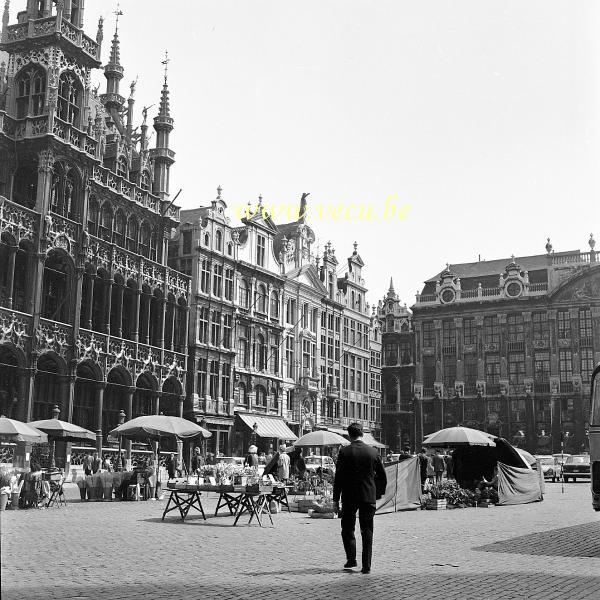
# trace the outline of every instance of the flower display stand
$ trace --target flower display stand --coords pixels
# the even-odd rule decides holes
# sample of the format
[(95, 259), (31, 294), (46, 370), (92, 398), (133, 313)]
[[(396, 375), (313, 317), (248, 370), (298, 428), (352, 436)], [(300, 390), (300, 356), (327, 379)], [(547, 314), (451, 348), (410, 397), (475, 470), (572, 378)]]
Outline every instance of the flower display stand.
[(447, 503), (446, 499), (437, 499), (428, 499), (426, 505), (426, 510), (447, 510)]

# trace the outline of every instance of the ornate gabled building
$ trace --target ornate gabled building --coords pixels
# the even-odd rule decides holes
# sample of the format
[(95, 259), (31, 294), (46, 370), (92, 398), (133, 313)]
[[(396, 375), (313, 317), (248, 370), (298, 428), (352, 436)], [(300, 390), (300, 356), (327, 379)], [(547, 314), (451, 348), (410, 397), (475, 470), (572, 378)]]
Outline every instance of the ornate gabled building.
[(563, 438), (566, 452), (575, 453), (588, 448), (587, 432), (591, 373), (600, 360), (600, 255), (594, 250), (595, 242), (591, 235), (588, 251), (554, 252), (549, 240), (545, 254), (447, 266), (442, 272), (427, 281), (413, 308), (413, 326), (416, 338), (414, 395), (417, 406), (417, 428), (420, 435), (460, 423), (498, 435), (535, 453), (559, 452)]
[[(348, 274), (338, 278), (339, 265), (331, 245), (327, 245), (321, 259), (314, 250), (315, 234), (305, 219), (307, 194), (303, 195), (298, 219), (290, 223), (276, 225), (259, 199), (258, 206), (249, 208), (240, 228), (231, 226), (220, 192), (211, 206), (182, 212), (182, 223), (170, 246), (170, 264), (192, 274), (194, 294), (190, 332), (190, 368), (188, 389), (190, 393), (189, 416), (211, 429), (218, 444), (209, 443), (209, 448), (229, 454), (243, 454), (251, 441), (258, 443), (260, 449), (267, 451), (280, 440), (318, 428), (342, 429), (353, 420), (361, 420), (366, 429), (374, 433), (378, 430), (369, 389), (369, 340), (371, 319), (365, 299), (366, 290), (361, 272), (363, 264), (356, 250), (348, 260)], [(232, 318), (232, 341), (221, 345), (212, 343), (213, 319)], [(227, 273), (224, 286), (214, 289), (216, 268)], [(232, 373), (226, 386), (222, 374), (220, 390), (217, 385), (218, 368)]]
[(0, 73), (0, 396), (1, 412), (25, 420), (51, 418), (57, 405), (61, 418), (97, 432), (97, 449), (107, 445), (107, 434), (121, 420), (152, 413), (182, 414), (186, 374), (188, 278), (166, 266), (167, 242), (172, 228), (179, 223), (179, 210), (169, 198), (169, 170), (175, 155), (168, 145), (172, 126), (166, 68), (158, 115), (153, 119), (157, 146), (148, 149), (147, 109), (138, 134), (133, 122), (135, 82), (131, 84), (127, 101), (119, 91), (124, 71), (120, 61), (118, 23), (112, 40), (109, 60), (104, 69), (106, 93), (98, 94), (91, 81), (92, 70), (99, 68), (103, 26), (101, 19), (95, 41), (83, 33), (84, 0), (29, 1), (11, 25), (6, 1), (0, 50), (8, 54), (8, 64)]
[(415, 355), (414, 334), (412, 326), (412, 315), (406, 304), (402, 304), (394, 289), (392, 279), (387, 295), (378, 303), (377, 314), (381, 330), (382, 358), (382, 399), (381, 414), (382, 438), (389, 447), (392, 452), (401, 452), (407, 444), (414, 450), (419, 448), (421, 440), (418, 436), (413, 399), (413, 388), (415, 368)]

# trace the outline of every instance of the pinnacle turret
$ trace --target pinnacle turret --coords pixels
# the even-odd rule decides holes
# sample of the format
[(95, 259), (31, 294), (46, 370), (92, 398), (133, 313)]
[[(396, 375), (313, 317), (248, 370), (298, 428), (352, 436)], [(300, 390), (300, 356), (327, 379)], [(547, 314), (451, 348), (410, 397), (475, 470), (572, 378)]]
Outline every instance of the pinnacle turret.
[(120, 42), (118, 32), (118, 22), (119, 16), (123, 14), (119, 9), (116, 13), (115, 33), (112, 40), (109, 60), (104, 68), (104, 72), (107, 83), (106, 93), (103, 99), (108, 108), (113, 107), (120, 108), (125, 103), (125, 99), (119, 94), (119, 83), (123, 76), (124, 70), (120, 62)]

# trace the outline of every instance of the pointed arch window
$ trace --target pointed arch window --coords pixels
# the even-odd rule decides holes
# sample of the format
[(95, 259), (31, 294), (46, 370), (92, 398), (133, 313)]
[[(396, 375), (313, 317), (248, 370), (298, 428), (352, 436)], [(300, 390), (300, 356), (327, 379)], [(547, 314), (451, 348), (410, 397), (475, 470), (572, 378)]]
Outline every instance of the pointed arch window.
[(126, 224), (126, 219), (124, 213), (120, 210), (118, 210), (115, 216), (114, 231), (114, 243), (124, 248), (125, 244)]
[(78, 200), (79, 192), (78, 178), (76, 178), (74, 169), (61, 163), (57, 163), (54, 168), (54, 172), (52, 177), (50, 195), (50, 208), (52, 212), (75, 221), (79, 221), (79, 204)]
[(99, 228), (98, 236), (107, 241), (110, 242), (112, 237), (112, 227), (113, 215), (109, 203), (105, 201), (103, 205), (102, 205), (100, 221), (99, 222)]
[(140, 229), (139, 253), (146, 258), (150, 258), (150, 242), (151, 234), (150, 227), (147, 223), (143, 223)]
[(66, 72), (61, 75), (59, 82), (58, 105), (58, 118), (70, 124), (77, 126), (79, 125), (79, 121), (81, 98), (82, 87), (77, 77), (72, 72)]
[(150, 174), (145, 170), (141, 173), (140, 184), (141, 189), (146, 191), (150, 191), (150, 183), (151, 185)]
[(126, 238), (127, 249), (133, 252), (137, 251), (138, 231), (138, 225), (137, 221), (134, 217), (130, 217), (127, 224), (127, 240)]
[(41, 115), (44, 109), (46, 90), (46, 75), (44, 70), (40, 67), (30, 66), (20, 72), (16, 79), (16, 116), (18, 119), (23, 118), (29, 115), (34, 116)]
[(127, 160), (124, 156), (120, 156), (117, 161), (116, 170), (117, 175), (122, 177), (127, 178), (128, 172), (128, 167)]
[(88, 213), (87, 228), (89, 234), (94, 236), (98, 236), (98, 224), (100, 211), (98, 202), (94, 196), (90, 198)]

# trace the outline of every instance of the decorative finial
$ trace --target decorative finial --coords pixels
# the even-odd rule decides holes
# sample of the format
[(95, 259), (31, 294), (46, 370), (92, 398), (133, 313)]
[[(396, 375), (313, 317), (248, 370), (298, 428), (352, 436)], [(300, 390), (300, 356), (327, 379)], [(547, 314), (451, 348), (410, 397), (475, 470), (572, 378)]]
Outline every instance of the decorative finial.
[(358, 244), (355, 240), (353, 244), (354, 250), (353, 254), (357, 255), (357, 248)]
[(390, 281), (389, 292), (393, 293), (394, 292), (393, 279), (391, 276)]
[(545, 247), (547, 254), (551, 254), (553, 250), (553, 247), (550, 241), (550, 239), (548, 236), (547, 241)]
[(447, 261), (446, 265), (446, 269), (447, 271), (451, 270), (449, 268), (449, 264)]
[(511, 262), (514, 263), (515, 261), (515, 257), (514, 253), (512, 254), (511, 255)]
[(262, 202), (263, 198), (261, 194), (259, 194), (258, 199), (258, 203), (259, 207), (262, 207)]
[(164, 80), (165, 84), (167, 83), (168, 69), (168, 65), (170, 61), (170, 60), (168, 56), (168, 50), (165, 50), (165, 60), (160, 63), (164, 65)]
[(113, 13), (116, 15), (116, 19), (115, 32), (119, 31), (118, 30), (118, 26), (119, 16), (121, 16), (124, 14), (123, 13), (120, 9), (120, 5), (121, 4), (117, 3), (117, 7), (115, 12)]
[(217, 188), (217, 199), (221, 199), (221, 197), (222, 189), (220, 185)]
[(590, 236), (588, 243), (592, 251), (594, 251), (594, 248), (596, 243), (593, 236), (593, 233), (591, 233)]

